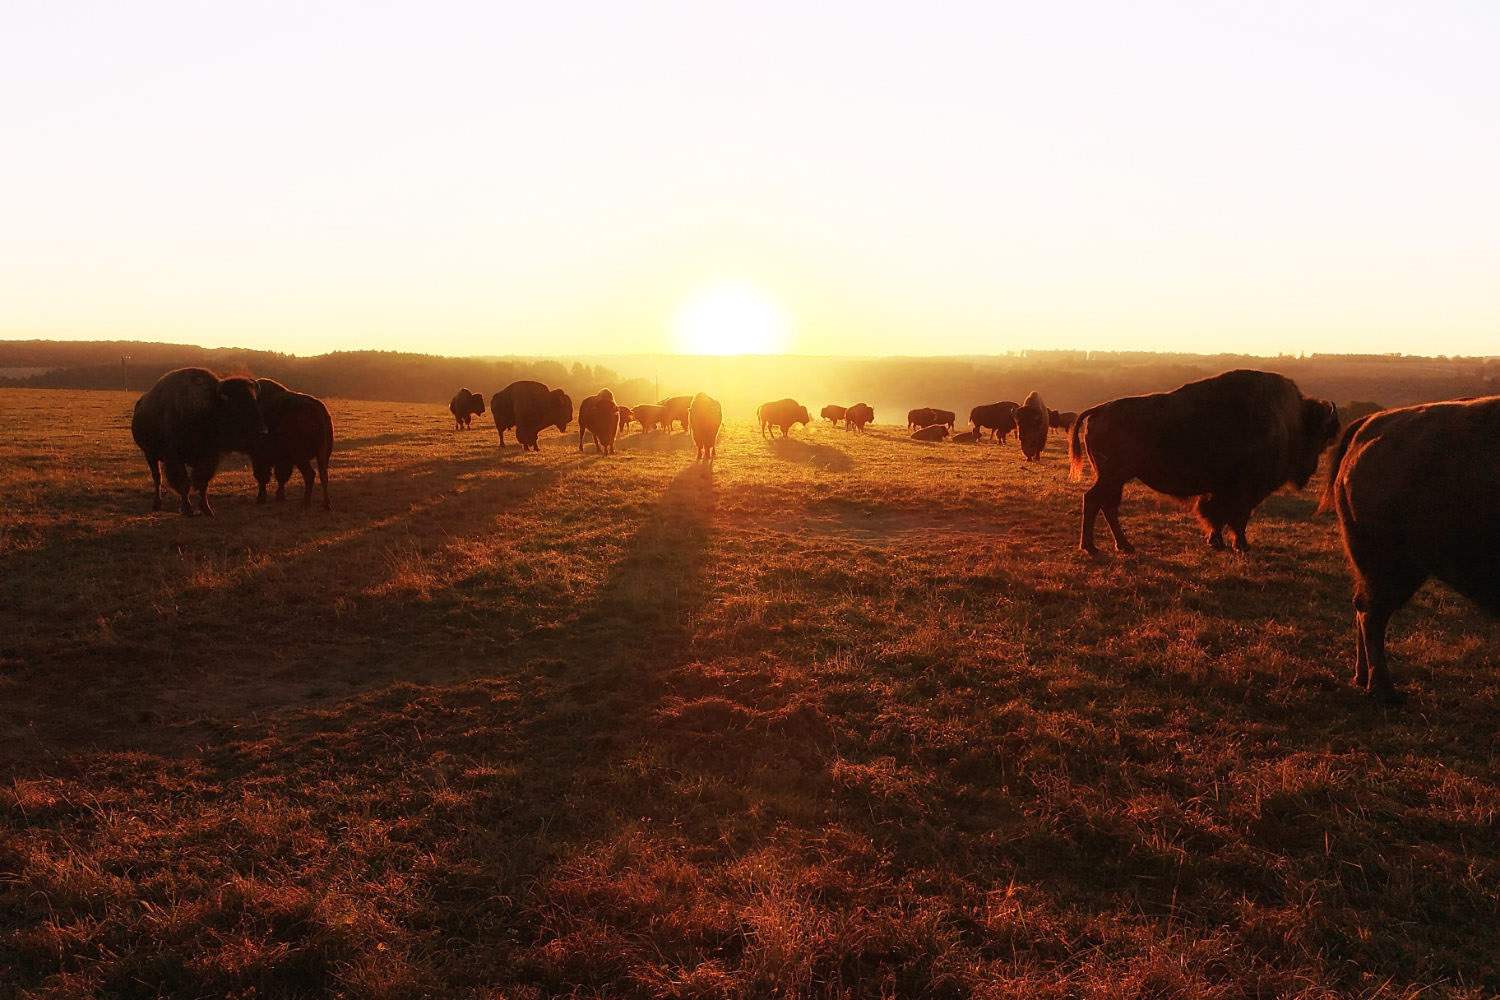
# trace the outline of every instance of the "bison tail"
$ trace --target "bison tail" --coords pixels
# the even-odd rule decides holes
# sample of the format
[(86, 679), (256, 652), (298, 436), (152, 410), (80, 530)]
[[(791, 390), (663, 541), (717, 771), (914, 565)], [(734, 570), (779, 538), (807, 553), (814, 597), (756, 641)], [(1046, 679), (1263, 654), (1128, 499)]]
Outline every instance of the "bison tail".
[(1327, 469), (1327, 477), (1316, 514), (1325, 514), (1334, 510), (1336, 485), (1341, 465), (1354, 436), (1371, 415), (1364, 415), (1350, 422), (1343, 430), (1330, 452)]
[(1068, 447), (1070, 463), (1068, 481), (1080, 481), (1085, 462), (1085, 451), (1082, 443), (1081, 432), (1084, 424), (1097, 407), (1092, 407), (1079, 414), (1068, 431)]

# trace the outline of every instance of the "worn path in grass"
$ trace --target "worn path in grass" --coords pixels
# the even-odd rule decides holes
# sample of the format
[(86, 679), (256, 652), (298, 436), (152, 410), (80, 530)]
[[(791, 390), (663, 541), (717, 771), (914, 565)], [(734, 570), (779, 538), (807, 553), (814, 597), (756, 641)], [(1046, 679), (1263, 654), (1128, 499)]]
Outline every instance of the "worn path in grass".
[(1209, 552), (1183, 510), (1132, 488), (1122, 513), (1141, 554), (1090, 560), (1075, 553), (1080, 485), (1067, 483), (1060, 438), (1031, 466), (1010, 446), (911, 445), (897, 427), (857, 436), (819, 424), (772, 443), (733, 416), (713, 471), (694, 463), (686, 436), (627, 435), (612, 458), (577, 452), (577, 434), (544, 436), (540, 455), (498, 454), (493, 427), (454, 433), (445, 409), (335, 401), (334, 513), (255, 503), (248, 468), (234, 458), (216, 481), (216, 519), (150, 513), (147, 471), (128, 438), (128, 394), (0, 391), (0, 473), (7, 498), (0, 519), (0, 995), (310, 995), (971, 996), (1491, 996), (1499, 987), (1495, 627), (1443, 589), (1428, 590), (1397, 619), (1391, 647), (1413, 701), (1398, 713), (1375, 708), (1352, 690), (1348, 585), (1331, 520), (1311, 518), (1312, 495), (1272, 497), (1252, 523), (1249, 557)]

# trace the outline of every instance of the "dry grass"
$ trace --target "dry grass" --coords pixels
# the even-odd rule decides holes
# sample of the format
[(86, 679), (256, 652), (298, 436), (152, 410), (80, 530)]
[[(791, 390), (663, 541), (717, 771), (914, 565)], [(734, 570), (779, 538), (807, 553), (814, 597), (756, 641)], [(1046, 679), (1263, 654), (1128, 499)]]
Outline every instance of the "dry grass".
[(1348, 585), (1331, 520), (1311, 518), (1311, 495), (1272, 498), (1252, 523), (1249, 557), (1207, 551), (1186, 513), (1135, 489), (1123, 512), (1140, 556), (1075, 554), (1080, 485), (1069, 484), (1056, 437), (1041, 465), (1022, 465), (1016, 447), (915, 446), (890, 427), (860, 438), (821, 425), (768, 445), (745, 420), (730, 422), (714, 473), (694, 465), (686, 438), (626, 436), (612, 459), (576, 453), (575, 438), (544, 437), (541, 455), (497, 457), (493, 430), (453, 433), (445, 408), (331, 401), (340, 441), (332, 468), (333, 513), (254, 505), (249, 471), (237, 460), (219, 477), (216, 519), (149, 513), (148, 474), (129, 438), (127, 394), (0, 391), (0, 762), (0, 996), (1392, 997), (1492, 997), (1500, 987), (1496, 628), (1446, 591), (1428, 590), (1396, 621), (1391, 647), (1411, 704), (1386, 712), (1352, 691)]

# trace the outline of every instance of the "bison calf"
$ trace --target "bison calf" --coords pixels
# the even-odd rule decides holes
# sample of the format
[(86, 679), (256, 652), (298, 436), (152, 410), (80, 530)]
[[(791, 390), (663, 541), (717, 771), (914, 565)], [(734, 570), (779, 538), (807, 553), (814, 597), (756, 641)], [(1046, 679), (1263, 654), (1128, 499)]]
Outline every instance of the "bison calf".
[(460, 388), (451, 401), (449, 409), (455, 419), (457, 430), (471, 429), (472, 416), (481, 415), (485, 412), (485, 403), (482, 395), (471, 391), (466, 388)]
[(1386, 702), (1399, 702), (1388, 668), (1384, 637), (1390, 619), (1430, 577), (1436, 577), (1492, 615), (1500, 615), (1500, 517), (1494, 505), (1500, 491), (1500, 396), (1472, 400), (1426, 404), (1385, 411), (1353, 421), (1344, 431), (1329, 459), (1329, 478), (1319, 510), (1336, 509), (1344, 546), (1354, 577), (1355, 641), (1354, 683)]
[(290, 390), (274, 380), (261, 379), (256, 382), (260, 409), (268, 432), (257, 439), (249, 450), (254, 476), (258, 486), (257, 503), (266, 503), (268, 483), (274, 469), (278, 487), (275, 500), (286, 500), (285, 488), (294, 467), (301, 473), (304, 486), (303, 508), (310, 507), (313, 490), (313, 462), (317, 462), (317, 477), (322, 489), (324, 510), (332, 510), (326, 477), (333, 444), (333, 422), (325, 404), (317, 397)]

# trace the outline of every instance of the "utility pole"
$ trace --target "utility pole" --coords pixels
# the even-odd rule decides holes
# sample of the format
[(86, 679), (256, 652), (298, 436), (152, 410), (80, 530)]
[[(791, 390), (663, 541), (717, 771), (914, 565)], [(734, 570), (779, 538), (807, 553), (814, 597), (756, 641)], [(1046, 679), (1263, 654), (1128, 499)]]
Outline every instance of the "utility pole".
[(121, 356), (122, 383), (122, 387), (128, 389), (129, 387), (127, 366), (127, 362), (133, 359), (133, 356)]

